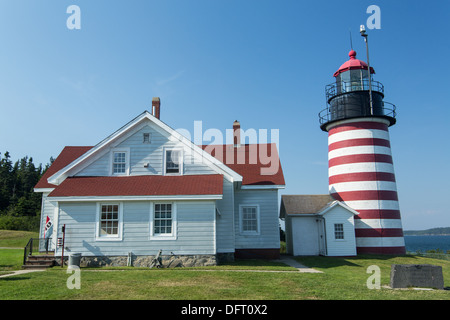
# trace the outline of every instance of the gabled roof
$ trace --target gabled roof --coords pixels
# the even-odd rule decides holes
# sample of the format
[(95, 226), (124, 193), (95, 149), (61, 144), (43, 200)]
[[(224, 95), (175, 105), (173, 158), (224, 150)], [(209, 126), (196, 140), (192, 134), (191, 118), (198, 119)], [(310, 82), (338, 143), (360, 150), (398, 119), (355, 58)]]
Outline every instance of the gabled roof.
[(242, 177), (234, 171), (204, 151), (178, 132), (170, 127), (147, 111), (144, 112), (96, 145), (68, 164), (47, 177), (47, 183), (51, 185), (58, 185), (63, 182), (66, 178), (74, 175), (79, 167), (97, 156), (112, 144), (117, 141), (127, 133), (144, 121), (148, 120), (152, 122), (161, 130), (167, 133), (171, 138), (176, 140), (192, 150), (194, 155), (201, 157), (203, 162), (205, 161), (220, 174), (225, 174), (233, 181), (242, 181)]
[(333, 208), (337, 206), (341, 206), (342, 207), (351, 213), (355, 215), (359, 215), (359, 212), (350, 207), (343, 202), (336, 200), (332, 202), (331, 202), (326, 205), (316, 213), (319, 215), (323, 215), (322, 216), (332, 209)]
[(300, 216), (305, 215), (323, 215), (336, 206), (341, 206), (352, 213), (358, 215), (359, 213), (342, 202), (334, 199), (331, 195), (327, 194), (321, 194), (317, 195), (282, 195), (281, 199), (280, 218), (284, 218), (288, 215)]
[(84, 154), (89, 150), (92, 149), (92, 146), (66, 146), (43, 175), (39, 181), (34, 188), (36, 189), (55, 188), (56, 185), (48, 183), (48, 178), (71, 163), (72, 162)]
[(284, 218), (286, 214), (287, 215), (315, 214), (323, 208), (329, 203), (335, 200), (333, 197), (328, 194), (320, 194), (318, 195), (282, 195), (281, 200), (280, 218)]
[[(278, 154), (277, 147), (275, 143), (269, 144), (247, 144), (236, 147), (233, 145), (203, 145), (202, 148), (237, 173), (243, 177), (242, 186), (258, 186), (263, 185), (268, 186), (284, 186), (285, 182), (280, 160)], [(271, 164), (269, 161), (276, 162)]]
[(141, 196), (169, 196), (182, 195), (186, 196), (207, 195), (223, 195), (223, 175), (215, 174), (217, 175), (195, 175), (173, 176), (148, 175), (140, 176), (112, 177), (70, 177), (66, 179), (49, 194), (49, 197), (118, 197)]

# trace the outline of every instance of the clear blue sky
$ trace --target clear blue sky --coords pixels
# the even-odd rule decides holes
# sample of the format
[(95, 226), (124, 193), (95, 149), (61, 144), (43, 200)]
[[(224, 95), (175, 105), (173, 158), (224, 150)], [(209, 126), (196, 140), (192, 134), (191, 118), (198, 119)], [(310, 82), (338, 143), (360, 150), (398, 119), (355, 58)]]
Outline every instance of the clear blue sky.
[[(46, 163), (67, 145), (94, 145), (151, 106), (151, 98), (158, 95), (162, 100), (161, 119), (173, 128), (183, 128), (193, 132), (194, 121), (203, 120), (203, 129), (216, 128), (225, 131), (237, 118), (244, 129), (279, 129), (279, 149), (287, 186), (282, 194), (319, 194), (328, 192), (327, 133), (320, 131), (317, 113), (325, 107), (324, 86), (334, 80), (332, 75), (347, 58), (350, 48), (349, 29), (359, 58), (365, 61), (365, 45), (358, 28), (371, 16), (365, 12), (369, 5), (377, 4), (381, 11), (381, 30), (369, 30), (370, 62), (376, 72), (375, 78), (385, 85), (385, 100), (397, 104), (397, 124), (390, 129), (392, 149), (404, 230), (450, 226), (448, 199), (450, 192), (448, 125), (450, 117), (449, 91), (450, 22), (450, 1), (407, 1), (191, 0), (126, 1), (50, 0), (0, 0), (0, 152), (9, 151), (14, 161), (28, 154), (37, 163)], [(68, 30), (66, 8), (74, 4), (81, 8), (81, 30)]]

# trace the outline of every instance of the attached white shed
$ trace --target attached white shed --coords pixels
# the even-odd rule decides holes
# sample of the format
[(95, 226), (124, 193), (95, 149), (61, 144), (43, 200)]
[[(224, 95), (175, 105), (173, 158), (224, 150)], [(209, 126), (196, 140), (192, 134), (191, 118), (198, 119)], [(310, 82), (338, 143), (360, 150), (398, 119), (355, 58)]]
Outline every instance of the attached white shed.
[(334, 200), (330, 195), (283, 195), (281, 201), (280, 216), (285, 222), (286, 243), (287, 253), (295, 256), (300, 255), (348, 256), (352, 256), (356, 255), (356, 247), (354, 223), (354, 216), (359, 213), (349, 207), (342, 202)]

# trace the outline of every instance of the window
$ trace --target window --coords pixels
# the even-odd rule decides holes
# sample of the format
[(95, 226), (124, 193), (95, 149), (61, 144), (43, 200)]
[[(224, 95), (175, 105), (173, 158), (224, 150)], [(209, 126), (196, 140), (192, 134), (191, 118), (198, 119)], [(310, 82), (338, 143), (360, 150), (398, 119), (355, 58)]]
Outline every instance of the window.
[(259, 234), (259, 207), (257, 206), (245, 206), (241, 205), (240, 208), (240, 222), (241, 230), (240, 230), (242, 234)]
[(125, 174), (126, 172), (126, 153), (124, 152), (114, 152), (113, 155), (113, 174)]
[(98, 204), (97, 209), (98, 210), (97, 219), (98, 224), (96, 236), (96, 240), (121, 240), (122, 225), (122, 213), (121, 204), (111, 204)]
[(343, 240), (344, 238), (344, 233), (343, 224), (334, 224), (335, 240)]
[(181, 173), (181, 150), (166, 150), (165, 155), (165, 173), (168, 174), (177, 174)]
[(130, 150), (131, 149), (122, 147), (123, 148), (117, 148), (112, 150), (111, 153), (111, 174), (114, 175), (128, 175), (129, 173), (130, 154)]
[(143, 143), (150, 143), (150, 133), (143, 133)]
[(175, 203), (154, 203), (151, 207), (150, 230), (150, 240), (176, 240), (176, 207)]
[(154, 228), (154, 233), (155, 235), (162, 234), (171, 234), (172, 232), (172, 208), (171, 204), (155, 204)]

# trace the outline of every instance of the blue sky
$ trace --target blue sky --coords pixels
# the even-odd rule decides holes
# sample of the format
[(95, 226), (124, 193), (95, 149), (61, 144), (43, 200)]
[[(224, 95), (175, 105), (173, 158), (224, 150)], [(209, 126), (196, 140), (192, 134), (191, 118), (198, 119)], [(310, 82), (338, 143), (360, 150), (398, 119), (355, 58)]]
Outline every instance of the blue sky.
[[(281, 194), (319, 194), (328, 192), (327, 133), (320, 131), (317, 113), (325, 107), (324, 87), (335, 79), (331, 76), (347, 58), (350, 49), (349, 30), (359, 59), (365, 60), (365, 45), (358, 28), (371, 16), (365, 11), (370, 4), (377, 4), (381, 11), (381, 29), (369, 30), (370, 62), (376, 72), (375, 79), (385, 85), (385, 100), (397, 105), (397, 124), (389, 129), (404, 230), (450, 226), (450, 213), (447, 202), (450, 191), (449, 148), (447, 128), (450, 116), (449, 93), (449, 42), (450, 1), (398, 1), (178, 0), (89, 1), (85, 0), (0, 0), (0, 152), (9, 151), (14, 161), (28, 154), (37, 163), (46, 163), (67, 145), (94, 145), (145, 110), (150, 108), (152, 96), (161, 97), (161, 119), (173, 128), (183, 128), (193, 132), (194, 121), (203, 121), (203, 128), (230, 129), (237, 118), (244, 129), (279, 129), (279, 149), (287, 186)], [(81, 30), (69, 30), (66, 25), (68, 7), (74, 4), (81, 8)]]

